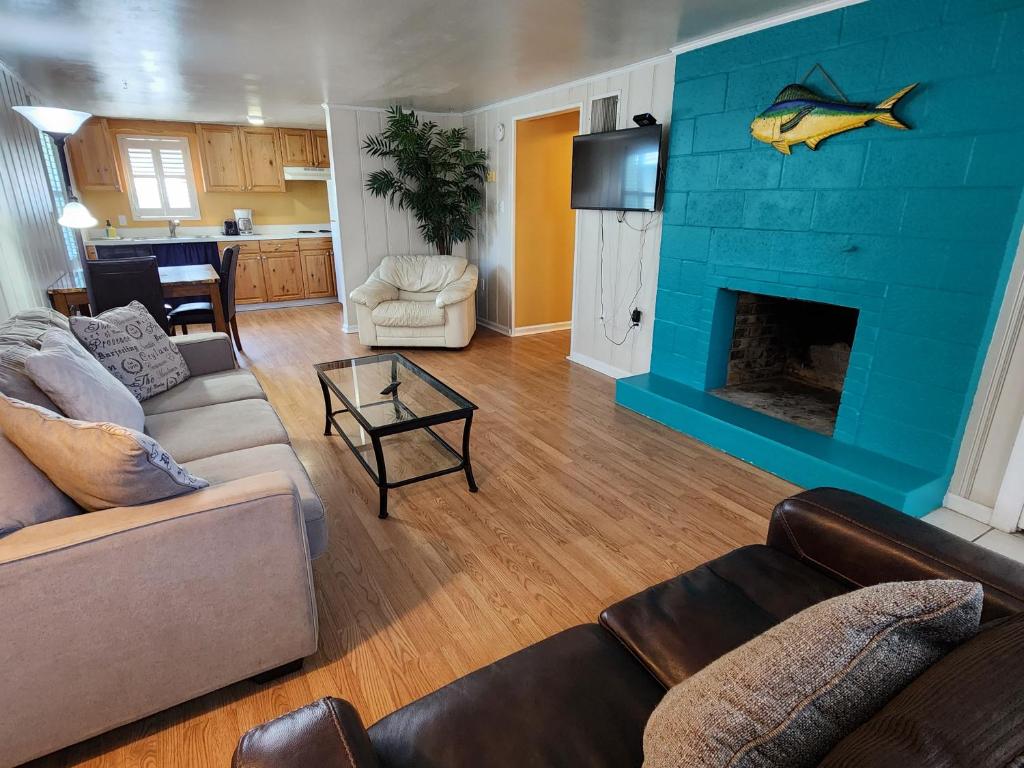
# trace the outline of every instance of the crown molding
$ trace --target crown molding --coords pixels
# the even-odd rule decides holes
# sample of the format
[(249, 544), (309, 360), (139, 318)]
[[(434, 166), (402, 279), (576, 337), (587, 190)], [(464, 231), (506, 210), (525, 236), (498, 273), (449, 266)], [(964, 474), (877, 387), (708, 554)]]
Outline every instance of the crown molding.
[(786, 12), (736, 26), (708, 35), (679, 42), (669, 50), (673, 54), (684, 53), (781, 25), (862, 3), (868, 0), (825, 0), (800, 9)]

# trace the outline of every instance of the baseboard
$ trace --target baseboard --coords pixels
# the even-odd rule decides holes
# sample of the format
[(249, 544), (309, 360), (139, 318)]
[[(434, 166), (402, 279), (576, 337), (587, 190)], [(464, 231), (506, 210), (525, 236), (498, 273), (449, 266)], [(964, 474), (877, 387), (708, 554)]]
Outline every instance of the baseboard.
[(556, 331), (570, 330), (572, 327), (572, 321), (560, 322), (519, 327), (513, 330), (511, 335), (516, 336), (524, 336)]
[(948, 492), (943, 499), (943, 505), (952, 510), (987, 525), (991, 525), (994, 510), (982, 504)]
[(594, 358), (576, 353), (571, 353), (566, 359), (572, 362), (589, 368), (610, 377), (614, 379), (620, 379), (634, 375), (633, 374), (603, 362)]
[(342, 331), (347, 334), (353, 334), (358, 333), (358, 326), (344, 323), (342, 325)]
[(236, 304), (236, 312), (242, 312), (281, 308), (288, 308), (338, 303), (337, 297), (325, 297), (323, 298), (317, 298), (250, 304)]
[(503, 326), (488, 320), (477, 317), (477, 323), (478, 325), (510, 337), (512, 334), (510, 330), (507, 326)]

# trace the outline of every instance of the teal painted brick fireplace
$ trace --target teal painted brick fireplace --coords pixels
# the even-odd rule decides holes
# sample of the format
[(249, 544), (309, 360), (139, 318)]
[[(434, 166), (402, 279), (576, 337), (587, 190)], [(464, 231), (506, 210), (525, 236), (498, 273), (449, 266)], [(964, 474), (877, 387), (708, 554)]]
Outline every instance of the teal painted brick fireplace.
[[(1024, 0), (874, 0), (679, 55), (677, 60), (651, 373), (618, 381), (617, 402), (801, 484), (832, 484), (858, 491), (919, 516), (941, 504), (1024, 218)], [(851, 307), (860, 311), (833, 437), (826, 437), (707, 394), (724, 382), (738, 291)], [(787, 83), (798, 81), (819, 62), (853, 101), (877, 103), (914, 81), (922, 84), (896, 107), (896, 115), (914, 127), (909, 133), (876, 124), (826, 140), (815, 153), (800, 145), (788, 157), (750, 137), (749, 123)], [(818, 74), (809, 82), (825, 93), (829, 88)]]

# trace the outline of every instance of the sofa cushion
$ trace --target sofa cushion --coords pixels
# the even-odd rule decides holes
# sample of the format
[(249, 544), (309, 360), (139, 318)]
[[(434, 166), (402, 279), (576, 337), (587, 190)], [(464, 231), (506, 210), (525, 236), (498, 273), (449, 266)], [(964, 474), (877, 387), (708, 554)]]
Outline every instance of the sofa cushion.
[(271, 405), (263, 399), (250, 399), (148, 416), (146, 420), (146, 432), (156, 440), (178, 461), (182, 463), (252, 447), (288, 442), (288, 435)]
[(148, 310), (139, 301), (133, 301), (126, 306), (110, 309), (95, 317), (73, 317), (70, 321), (72, 332), (93, 355), (141, 401), (173, 388), (189, 378), (190, 372), (183, 356)]
[(0, 538), (25, 526), (70, 516), (81, 512), (80, 508), (66, 495), (13, 444), (8, 441), (0, 429)]
[(379, 326), (392, 327), (431, 327), (444, 325), (444, 310), (431, 302), (409, 301), (396, 300), (380, 302), (373, 310), (371, 315), (374, 323)]
[(207, 486), (206, 481), (192, 475), (178, 465), (156, 441), (138, 431), (114, 424), (87, 422), (69, 419), (40, 407), (0, 396), (0, 426), (10, 441), (60, 489), (86, 510), (93, 511), (148, 503), (180, 495)]
[(982, 585), (953, 579), (878, 584), (827, 600), (803, 611), (724, 656), (669, 691), (652, 714), (644, 733), (644, 768), (762, 768), (766, 766), (814, 768), (841, 739), (881, 709), (889, 699), (931, 665), (977, 632), (982, 606)]
[(763, 545), (753, 545), (736, 550), (615, 604), (602, 613), (600, 621), (624, 643), (667, 688), (675, 685), (731, 650), (809, 606), (848, 591), (849, 587), (831, 579), (819, 571)]
[(326, 547), (326, 528), (322, 501), (314, 489), (306, 471), (291, 447), (284, 444), (274, 444), (240, 450), (187, 462), (185, 468), (215, 485), (271, 471), (284, 471), (291, 478), (297, 489), (305, 521), (311, 557), (318, 557)]
[(606, 632), (596, 625), (585, 625), (566, 630), (462, 678), (382, 719), (368, 730), (381, 765), (390, 768), (422, 768), (427, 765), (448, 768), (553, 768), (557, 766), (590, 768), (640, 766), (642, 759), (642, 732), (648, 716), (664, 693), (662, 687)]
[(173, 388), (142, 402), (142, 408), (146, 415), (152, 415), (247, 399), (266, 399), (265, 394), (257, 379), (251, 372), (241, 369), (232, 369), (199, 376), (194, 376)]
[(38, 348), (42, 336), (46, 331), (56, 328), (66, 331), (70, 330), (68, 319), (54, 310), (45, 308), (36, 308), (17, 313), (0, 324), (0, 344), (19, 342)]
[(962, 768), (999, 768), (1018, 764), (1024, 752), (1024, 709), (1020, 705), (1020, 693), (1024, 687), (1024, 613), (989, 624), (983, 631), (932, 666), (899, 693), (873, 717), (841, 741), (820, 764), (820, 768)]
[(384, 257), (376, 273), (377, 278), (402, 290), (416, 292), (440, 291), (449, 284), (459, 279), (465, 271), (468, 262), (465, 258), (446, 255), (392, 255)]
[(32, 380), (26, 368), (27, 357), (38, 349), (26, 343), (0, 341), (0, 392), (12, 398), (44, 407), (53, 411), (59, 411), (58, 407)]
[(71, 418), (90, 422), (109, 422), (140, 431), (144, 428), (145, 417), (141, 405), (131, 392), (84, 348), (70, 332), (54, 328), (42, 336), (41, 348), (26, 357), (26, 367), (33, 380), (59, 407), (61, 412)]

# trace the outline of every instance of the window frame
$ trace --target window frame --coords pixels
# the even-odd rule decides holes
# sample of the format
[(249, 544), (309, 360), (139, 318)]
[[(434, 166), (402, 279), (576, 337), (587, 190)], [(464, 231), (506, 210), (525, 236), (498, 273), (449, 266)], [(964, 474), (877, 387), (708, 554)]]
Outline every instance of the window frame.
[[(133, 221), (166, 221), (171, 219), (190, 220), (201, 220), (201, 214), (194, 169), (191, 156), (191, 143), (186, 135), (150, 135), (125, 133), (117, 136), (118, 151), (127, 183), (127, 190)], [(135, 178), (127, 150), (136, 142), (155, 145), (148, 148), (153, 152), (154, 168), (158, 191), (163, 205), (159, 214), (152, 214), (145, 212), (156, 209), (140, 209), (135, 184)], [(159, 155), (159, 142), (172, 143), (182, 151), (186, 186), (192, 205), (189, 209), (170, 209), (167, 202), (165, 182), (167, 178), (164, 174)], [(181, 178), (176, 175), (169, 178)]]

